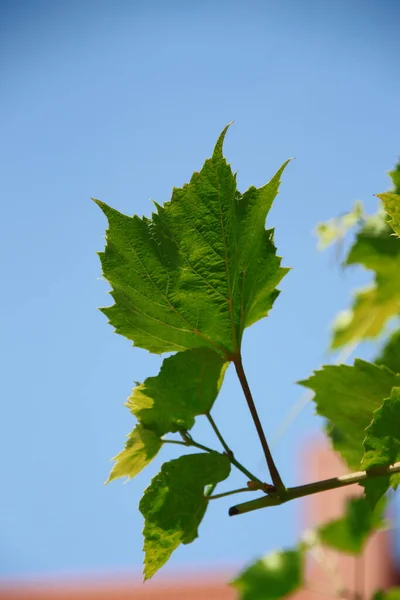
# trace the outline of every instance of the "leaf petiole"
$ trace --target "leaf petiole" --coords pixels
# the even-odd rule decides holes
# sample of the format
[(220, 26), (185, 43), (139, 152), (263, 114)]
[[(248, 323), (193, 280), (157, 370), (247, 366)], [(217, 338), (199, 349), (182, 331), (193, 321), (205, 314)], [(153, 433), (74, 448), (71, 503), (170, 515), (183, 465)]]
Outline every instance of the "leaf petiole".
[(182, 436), (183, 440), (184, 441), (165, 439), (163, 437), (162, 442), (164, 443), (180, 445), (185, 446), (191, 446), (196, 447), (203, 450), (208, 453), (212, 452), (216, 452), (215, 450), (199, 443), (195, 442), (191, 436), (186, 432), (180, 432)]
[(236, 494), (246, 492), (253, 491), (255, 491), (248, 487), (243, 487), (245, 488), (240, 488), (225, 492), (213, 495), (206, 495), (207, 500), (212, 500), (217, 499)]
[(224, 449), (228, 456), (232, 455), (233, 457), (233, 453), (232, 451), (228, 446), (218, 428), (209, 411), (205, 415)]
[(188, 443), (187, 443), (183, 441), (176, 440), (164, 439), (163, 437), (162, 441), (163, 443), (174, 444), (179, 445), (188, 446)]
[(249, 471), (238, 461), (236, 459), (233, 452), (229, 447), (225, 441), (210, 413), (208, 412), (206, 416), (209, 422), (225, 451), (231, 463), (239, 470), (244, 474), (252, 481), (256, 482), (262, 485), (261, 480), (256, 477)]
[[(206, 452), (217, 452), (214, 450), (206, 446), (195, 441), (187, 431), (179, 432), (181, 436), (183, 441), (176, 440), (162, 439), (162, 443), (168, 443), (186, 446), (189, 447), (195, 447), (205, 451)], [(264, 483), (244, 467), (240, 462), (235, 459), (233, 454), (231, 450), (227, 447), (226, 454), (232, 464), (252, 481), (258, 483), (261, 487), (258, 489), (264, 489), (265, 485)]]

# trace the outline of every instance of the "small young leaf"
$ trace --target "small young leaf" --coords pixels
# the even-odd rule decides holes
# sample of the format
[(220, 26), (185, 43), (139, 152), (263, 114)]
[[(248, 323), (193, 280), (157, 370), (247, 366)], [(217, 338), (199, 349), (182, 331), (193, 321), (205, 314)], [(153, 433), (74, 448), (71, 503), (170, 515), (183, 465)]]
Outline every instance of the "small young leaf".
[(228, 364), (221, 355), (208, 348), (200, 348), (178, 353), (164, 360), (159, 374), (155, 377), (148, 377), (143, 384), (137, 386), (126, 404), (142, 424), (161, 436), (168, 432), (175, 432), (181, 430), (189, 430), (194, 424), (195, 416), (204, 414), (210, 410), (216, 398), (222, 383), (224, 373)]
[(385, 507), (385, 503), (381, 502), (375, 510), (372, 510), (369, 504), (364, 497), (348, 498), (346, 505), (345, 513), (343, 517), (332, 521), (322, 526), (318, 530), (318, 535), (320, 540), (323, 544), (341, 552), (357, 555), (363, 551), (366, 541), (372, 532), (384, 526), (383, 511)]
[(378, 194), (378, 196), (382, 201), (386, 212), (390, 217), (388, 222), (398, 236), (400, 236), (400, 195), (393, 193), (384, 193), (382, 194)]
[[(400, 386), (392, 390), (391, 397), (385, 400), (380, 408), (374, 412), (372, 422), (366, 430), (366, 437), (364, 441), (364, 445), (365, 453), (362, 462), (362, 468), (368, 471), (374, 467), (387, 466), (391, 465), (396, 462), (400, 461), (400, 431), (399, 427), (400, 419)], [(384, 493), (391, 485), (395, 490), (400, 482), (400, 474), (397, 473), (390, 476), (377, 478), (366, 482), (369, 485), (364, 485), (367, 499), (370, 499), (371, 504), (375, 503), (377, 495)]]
[(327, 248), (334, 243), (339, 241), (344, 238), (348, 231), (359, 223), (362, 219), (364, 215), (364, 211), (362, 203), (357, 200), (353, 206), (353, 210), (340, 216), (318, 224), (315, 231), (318, 241), (318, 249), (323, 250)]
[(162, 443), (161, 439), (152, 431), (147, 429), (142, 425), (138, 424), (129, 435), (124, 450), (112, 459), (116, 462), (111, 471), (107, 483), (119, 477), (126, 477), (133, 478), (146, 466), (150, 463), (157, 454), (161, 447)]
[(363, 441), (365, 437), (365, 430), (372, 421), (374, 411), (382, 405), (384, 399), (389, 396), (393, 387), (400, 385), (400, 376), (393, 373), (384, 367), (380, 367), (362, 360), (355, 360), (354, 366), (341, 365), (335, 366), (329, 365), (316, 372), (307, 380), (298, 383), (313, 390), (315, 394), (314, 400), (318, 414), (330, 420), (329, 434), (333, 442), (333, 446), (347, 462), (351, 469), (359, 469), (363, 454)]
[(191, 543), (198, 535), (198, 528), (206, 511), (208, 502), (204, 493), (205, 486), (217, 483), (227, 478), (230, 472), (230, 463), (227, 457), (216, 452), (186, 455), (166, 463), (162, 467), (160, 472), (152, 481), (150, 485), (145, 491), (140, 503), (139, 508), (145, 519), (144, 533), (144, 576), (145, 580), (151, 578), (167, 561), (173, 552), (181, 543), (186, 544)]
[(252, 187), (242, 195), (237, 189), (235, 176), (222, 154), (222, 147), (227, 128), (225, 128), (216, 145), (213, 155), (182, 189), (174, 188), (171, 201), (157, 208), (151, 219), (125, 216), (102, 202), (96, 201), (109, 220), (106, 249), (100, 256), (104, 275), (112, 286), (113, 306), (102, 309), (118, 333), (133, 341), (135, 345), (156, 353), (172, 352), (206, 346), (218, 351), (227, 359), (239, 351), (244, 328), (267, 315), (278, 293), (276, 287), (287, 271), (281, 267), (273, 241), (273, 230), (265, 230), (265, 220), (278, 190), (285, 163), (269, 183), (258, 189)]
[(375, 363), (379, 365), (383, 365), (390, 369), (394, 373), (400, 373), (400, 329), (395, 331), (386, 343), (378, 357), (375, 359)]
[(274, 552), (265, 556), (258, 560), (248, 567), (235, 579), (230, 584), (238, 590), (240, 600), (276, 600), (283, 598), (292, 593), (302, 586), (303, 582), (304, 558), (304, 551), (300, 548), (293, 550), (286, 550)]

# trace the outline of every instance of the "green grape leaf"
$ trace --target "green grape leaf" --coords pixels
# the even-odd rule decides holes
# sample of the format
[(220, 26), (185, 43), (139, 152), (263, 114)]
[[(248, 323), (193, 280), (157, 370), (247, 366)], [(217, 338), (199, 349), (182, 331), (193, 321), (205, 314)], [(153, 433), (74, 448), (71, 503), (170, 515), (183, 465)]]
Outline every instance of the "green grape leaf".
[(393, 333), (382, 349), (379, 355), (375, 360), (376, 364), (385, 366), (395, 373), (400, 373), (400, 329)]
[(217, 483), (227, 478), (230, 472), (230, 463), (228, 457), (216, 452), (186, 455), (179, 458), (163, 464), (160, 473), (154, 477), (150, 485), (145, 491), (140, 503), (139, 508), (145, 519), (144, 530), (144, 580), (151, 578), (167, 561), (173, 552), (181, 543), (190, 544), (198, 535), (198, 528), (206, 511), (208, 502), (204, 490), (205, 486)]
[(145, 467), (150, 463), (157, 454), (162, 445), (162, 440), (152, 431), (147, 429), (142, 425), (138, 424), (129, 435), (124, 450), (112, 459), (116, 461), (111, 471), (106, 483), (120, 477), (124, 477), (133, 478)]
[(135, 345), (156, 353), (172, 352), (206, 346), (218, 351), (228, 360), (239, 351), (244, 328), (266, 316), (278, 294), (276, 287), (288, 269), (281, 268), (273, 241), (273, 230), (265, 230), (265, 220), (279, 187), (281, 175), (287, 163), (283, 165), (269, 183), (260, 188), (251, 187), (242, 195), (237, 189), (235, 175), (221, 153), (227, 127), (216, 144), (213, 155), (182, 189), (174, 188), (171, 201), (159, 206), (151, 218), (124, 215), (100, 201), (95, 200), (109, 220), (106, 249), (100, 255), (104, 275), (112, 287), (111, 294), (115, 302), (113, 306), (102, 309), (117, 332), (133, 341)]
[(373, 600), (400, 600), (400, 587), (394, 587), (387, 590), (379, 590), (374, 593)]
[(364, 268), (374, 271), (375, 277), (373, 285), (356, 293), (352, 309), (340, 313), (334, 325), (331, 346), (335, 348), (364, 339), (373, 338), (379, 335), (389, 320), (400, 313), (400, 279), (398, 275), (400, 268), (400, 242), (391, 234), (391, 230), (386, 221), (386, 217), (383, 212), (379, 212), (367, 219), (348, 255), (345, 265), (352, 265), (361, 264)]
[(363, 454), (363, 441), (365, 437), (365, 430), (372, 421), (374, 411), (381, 406), (385, 398), (389, 396), (393, 387), (400, 385), (400, 376), (393, 373), (387, 369), (362, 360), (356, 359), (354, 366), (340, 365), (328, 365), (317, 371), (308, 379), (299, 383), (315, 392), (314, 400), (318, 414), (329, 420), (329, 426), (328, 433), (332, 440), (335, 450), (340, 453), (351, 469), (359, 469)]
[(304, 571), (304, 551), (301, 546), (295, 549), (279, 551), (271, 553), (259, 559), (244, 570), (238, 577), (231, 581), (231, 585), (236, 588), (240, 595), (240, 600), (275, 600), (285, 597), (299, 589), (303, 585)]
[[(388, 466), (400, 461), (400, 431), (399, 427), (400, 419), (400, 387), (396, 387), (392, 389), (391, 397), (386, 399), (383, 403), (381, 407), (376, 410), (373, 415), (373, 420), (366, 430), (366, 436), (364, 442), (365, 453), (362, 462), (362, 468), (368, 471), (377, 467)], [(400, 474), (396, 473), (389, 476), (381, 477), (365, 482), (369, 485), (364, 485), (366, 496), (373, 505), (376, 501), (378, 494), (383, 494), (391, 485), (395, 490), (400, 482)]]
[(182, 430), (189, 430), (194, 424), (195, 416), (209, 412), (216, 398), (222, 383), (224, 374), (228, 364), (221, 355), (208, 348), (198, 348), (178, 353), (164, 360), (159, 374), (155, 377), (149, 377), (142, 384), (137, 386), (128, 400), (127, 405), (132, 412), (145, 427), (152, 430), (160, 436), (168, 432), (176, 432)]
[(344, 553), (357, 555), (362, 552), (369, 537), (373, 532), (385, 526), (385, 522), (383, 518), (383, 513), (385, 506), (385, 502), (381, 501), (374, 511), (364, 497), (357, 497), (348, 499), (343, 517), (332, 521), (319, 527), (318, 532), (318, 536), (322, 544), (329, 547)]
[(382, 200), (384, 208), (386, 212), (390, 217), (388, 222), (398, 236), (400, 236), (400, 195), (393, 193), (384, 193), (376, 195)]

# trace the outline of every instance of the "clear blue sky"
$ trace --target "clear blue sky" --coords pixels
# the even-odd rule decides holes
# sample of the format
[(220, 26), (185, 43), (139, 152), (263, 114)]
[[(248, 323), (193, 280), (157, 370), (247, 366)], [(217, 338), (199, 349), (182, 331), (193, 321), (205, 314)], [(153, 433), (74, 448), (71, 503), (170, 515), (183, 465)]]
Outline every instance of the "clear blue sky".
[[(0, 3), (1, 102), (2, 292), (2, 410), (0, 448), (2, 482), (0, 524), (0, 575), (10, 577), (85, 572), (111, 572), (117, 569), (140, 571), (142, 522), (136, 507), (141, 493), (160, 466), (159, 460), (127, 486), (118, 481), (104, 488), (111, 457), (119, 451), (134, 422), (123, 404), (135, 381), (156, 373), (161, 361), (115, 334), (96, 307), (109, 303), (96, 252), (103, 248), (105, 219), (89, 197), (97, 197), (127, 213), (147, 214), (153, 209), (150, 200), (168, 201), (173, 185), (181, 186), (209, 155), (224, 124), (235, 118), (225, 144), (226, 155), (239, 175), (240, 189), (266, 182), (287, 157), (296, 156), (285, 174), (282, 190), (268, 222), (276, 227), (276, 241), (285, 265), (294, 267), (281, 286), (282, 292), (269, 319), (251, 328), (245, 336), (244, 358), (267, 434), (272, 436), (284, 416), (302, 392), (294, 383), (331, 358), (327, 353), (329, 325), (338, 310), (347, 306), (351, 288), (368, 280), (367, 274), (340, 273), (332, 254), (317, 254), (312, 231), (316, 223), (348, 209), (355, 199), (363, 199), (370, 210), (375, 208), (374, 194), (388, 188), (387, 172), (400, 154), (399, 3), (395, 0), (299, 0), (174, 2), (9, 0)], [(295, 542), (300, 528), (300, 503), (229, 520), (229, 500), (214, 504), (201, 527), (198, 541), (177, 551), (168, 568), (240, 565), (265, 551)], [(262, 453), (231, 371), (214, 412), (232, 447), (262, 477), (264, 472)], [(299, 450), (306, 435), (320, 427), (310, 405), (276, 448), (277, 461), (288, 484), (300, 482)], [(200, 424), (195, 435), (206, 443), (214, 443), (206, 425)], [(174, 453), (163, 451), (162, 460)]]

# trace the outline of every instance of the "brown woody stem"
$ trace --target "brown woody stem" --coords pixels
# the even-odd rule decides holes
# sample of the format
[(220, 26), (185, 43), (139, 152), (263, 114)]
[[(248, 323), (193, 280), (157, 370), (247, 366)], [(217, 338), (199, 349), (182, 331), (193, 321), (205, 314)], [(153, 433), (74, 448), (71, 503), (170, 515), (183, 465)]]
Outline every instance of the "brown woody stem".
[(276, 506), (298, 498), (354, 484), (360, 483), (368, 479), (372, 479), (389, 475), (400, 472), (400, 461), (391, 466), (385, 467), (375, 467), (367, 472), (363, 471), (358, 472), (295, 487), (289, 488), (282, 494), (278, 494), (272, 493), (251, 501), (231, 507), (228, 514), (232, 516), (271, 506)]

